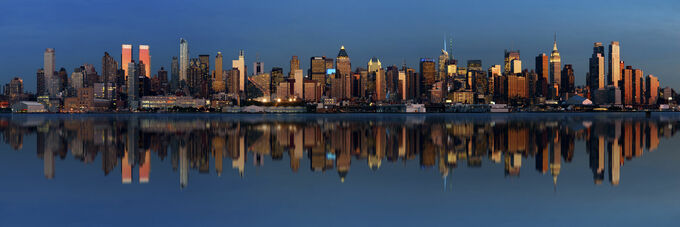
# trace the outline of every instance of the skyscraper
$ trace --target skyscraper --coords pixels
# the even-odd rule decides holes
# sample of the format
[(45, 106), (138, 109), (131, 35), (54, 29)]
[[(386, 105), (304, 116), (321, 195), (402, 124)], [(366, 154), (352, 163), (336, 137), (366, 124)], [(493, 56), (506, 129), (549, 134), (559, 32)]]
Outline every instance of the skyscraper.
[(623, 83), (620, 84), (624, 87), (622, 87), (623, 95), (623, 104), (626, 105), (632, 105), (633, 103), (634, 92), (633, 89), (633, 70), (632, 66), (628, 66), (623, 70), (622, 79)]
[(150, 54), (150, 50), (148, 45), (139, 45), (139, 57), (138, 61), (144, 64), (145, 66), (145, 76), (148, 78), (152, 77), (151, 76), (151, 72), (150, 68), (151, 64), (150, 59), (151, 58)]
[[(310, 62), (310, 68), (309, 77), (313, 80), (317, 81), (320, 85), (325, 85), (326, 83), (326, 77), (325, 79), (327, 69), (326, 62), (327, 64), (326, 57), (324, 56), (314, 56), (316, 57), (311, 57)], [(331, 67), (333, 67), (332, 62), (331, 63)]]
[(616, 87), (620, 86), (619, 85), (619, 81), (621, 80), (621, 73), (622, 69), (620, 65), (620, 49), (619, 42), (615, 41), (613, 41), (609, 46), (609, 51), (608, 62), (609, 70), (608, 74), (609, 84), (613, 85)]
[(303, 70), (301, 69), (296, 69), (294, 72), (294, 77), (295, 81), (294, 86), (294, 94), (297, 98), (301, 99), (304, 98), (303, 85), (304, 81), (303, 74)]
[(515, 74), (521, 72), (521, 69), (519, 69), (519, 72), (513, 72), (513, 61), (516, 60), (520, 60), (520, 52), (517, 50), (505, 50), (504, 53), (504, 69), (503, 73), (504, 75)]
[(44, 66), (45, 80), (47, 88), (47, 92), (50, 96), (54, 96), (60, 91), (61, 85), (61, 79), (55, 75), (55, 49), (51, 48), (47, 48), (44, 53)]
[(634, 68), (632, 77), (633, 94), (634, 104), (639, 105), (644, 104), (644, 98), (643, 89), (645, 89), (644, 84), (643, 71), (640, 69), (635, 69)]
[(217, 92), (217, 93), (226, 91), (225, 90), (225, 81), (223, 77), (223, 65), (222, 67), (223, 61), (223, 57), (221, 53), (222, 52), (218, 52), (215, 58), (215, 77), (213, 83), (213, 91)]
[(574, 79), (575, 79), (574, 72), (573, 68), (571, 64), (565, 64), (563, 69), (562, 72), (561, 91), (564, 93), (573, 93), (575, 92)]
[(128, 44), (122, 44), (121, 61), (121, 66), (125, 72), (124, 76), (127, 81), (129, 73), (128, 70), (128, 62), (129, 64), (132, 60), (132, 55), (133, 57), (132, 50), (132, 45)]
[(137, 100), (139, 93), (138, 84), (139, 82), (137, 78), (135, 77), (137, 65), (135, 62), (130, 62), (128, 63), (127, 64), (127, 68), (126, 72), (130, 74), (128, 74), (127, 85), (127, 90), (128, 100), (129, 102), (133, 102)]
[(336, 61), (336, 77), (339, 78), (345, 78), (351, 76), (351, 62), (345, 49), (343, 45), (339, 51)]
[(170, 87), (173, 92), (179, 87), (180, 81), (180, 72), (178, 58), (175, 56), (172, 57), (171, 68), (171, 76)]
[(373, 98), (377, 101), (381, 101), (385, 100), (386, 96), (386, 84), (385, 71), (381, 68), (379, 68), (376, 72), (376, 83), (375, 88), (376, 86), (376, 97)]
[(104, 56), (102, 58), (102, 77), (100, 78), (100, 82), (104, 83), (104, 98), (107, 99), (113, 98), (112, 97), (108, 97), (110, 84), (115, 83), (117, 80), (117, 76), (118, 64), (113, 57), (108, 54), (108, 52), (105, 52)]
[(646, 104), (651, 105), (655, 105), (657, 104), (659, 84), (658, 78), (652, 75), (648, 75), (646, 78), (646, 82), (645, 83), (646, 87), (645, 91), (646, 95)]
[(290, 66), (289, 77), (294, 74), (295, 70), (300, 69), (300, 65), (299, 61), (298, 56), (292, 56), (292, 57), (290, 61)]
[(245, 84), (246, 76), (245, 78), (246, 72), (244, 56), (244, 51), (240, 49), (238, 59), (232, 61), (232, 66), (233, 68), (237, 68), (239, 71), (239, 90), (242, 92), (246, 91), (245, 90)]
[(448, 72), (447, 69), (447, 64), (449, 61), (449, 53), (444, 49), (442, 49), (438, 61), (438, 78), (436, 79), (440, 80), (446, 78)]
[(368, 71), (369, 73), (373, 73), (377, 71), (382, 68), (380, 60), (376, 57), (374, 57), (370, 59), (367, 66), (368, 66)]
[(181, 81), (186, 81), (187, 79), (187, 71), (189, 64), (189, 55), (188, 42), (182, 38), (180, 40), (180, 48), (179, 69), (179, 78), (178, 85), (181, 85)]
[[(434, 60), (429, 58), (421, 58), (420, 61), (420, 72), (422, 83), (420, 91), (421, 93), (425, 93), (429, 91), (432, 87), (432, 86), (436, 81), (436, 69)], [(420, 94), (416, 94), (416, 96), (420, 97), (422, 95)]]
[(556, 40), (555, 38), (553, 49), (550, 56), (550, 66), (549, 64), (550, 72), (550, 82), (554, 84), (555, 83), (557, 83), (559, 88), (559, 83), (561, 83), (561, 59), (560, 54), (557, 48)]
[(538, 94), (544, 97), (547, 97), (549, 93), (548, 91), (550, 80), (550, 76), (549, 57), (544, 53), (542, 53), (535, 58), (535, 64), (536, 72), (538, 75), (538, 81), (536, 90)]
[(253, 63), (253, 75), (259, 75), (265, 73), (264, 64), (263, 62), (259, 61), (259, 58), (257, 61)]
[(117, 74), (118, 64), (112, 56), (110, 56), (108, 52), (105, 52), (104, 56), (102, 58), (102, 76), (100, 80), (105, 83), (115, 82)]
[(604, 89), (606, 85), (605, 80), (605, 62), (604, 57), (605, 55), (604, 50), (604, 46), (599, 42), (594, 43), (593, 52), (589, 62), (589, 78), (587, 78), (588, 84), (586, 84), (590, 87), (591, 91), (602, 89)]
[(39, 69), (36, 74), (36, 79), (37, 84), (36, 89), (36, 95), (39, 96), (45, 95), (46, 91), (45, 80), (45, 74), (44, 69)]

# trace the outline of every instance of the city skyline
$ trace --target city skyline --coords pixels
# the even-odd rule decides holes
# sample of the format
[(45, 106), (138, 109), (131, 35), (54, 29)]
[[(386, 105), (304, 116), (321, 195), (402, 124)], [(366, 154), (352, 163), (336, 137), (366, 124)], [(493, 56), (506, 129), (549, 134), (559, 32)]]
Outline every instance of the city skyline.
[[(273, 8), (282, 3), (247, 3), (229, 4), (237, 12), (226, 16), (212, 16), (211, 20), (225, 21), (224, 27), (233, 27), (236, 23), (258, 29), (246, 29), (239, 33), (199, 30), (203, 25), (199, 23), (212, 10), (199, 4), (177, 18), (156, 14), (152, 22), (137, 22), (130, 29), (134, 31), (146, 26), (149, 31), (114, 33), (130, 19), (104, 17), (85, 10), (70, 14), (69, 3), (61, 4), (48, 3), (37, 7), (54, 7), (65, 13), (53, 21), (46, 21), (44, 16), (57, 15), (51, 12), (33, 19), (13, 13), (25, 12), (27, 2), (13, 3), (8, 7), (16, 7), (0, 25), (7, 33), (0, 47), (5, 50), (0, 58), (0, 67), (5, 69), (0, 78), (6, 81), (14, 77), (25, 78), (26, 90), (35, 91), (35, 71), (42, 67), (35, 55), (48, 47), (56, 48), (56, 69), (63, 67), (69, 72), (85, 63), (93, 64), (97, 69), (101, 69), (99, 59), (105, 50), (117, 59), (119, 45), (124, 42), (134, 45), (149, 44), (153, 57), (150, 72), (155, 73), (162, 66), (169, 70), (172, 56), (179, 56), (177, 41), (182, 36), (190, 42), (191, 55), (206, 54), (213, 56), (219, 51), (228, 59), (234, 59), (241, 48), (247, 52), (245, 65), (251, 66), (258, 56), (267, 67), (277, 66), (286, 69), (291, 55), (301, 56), (301, 69), (309, 68), (307, 58), (314, 56), (334, 56), (339, 46), (346, 46), (355, 66), (364, 66), (373, 56), (377, 56), (385, 66), (400, 65), (404, 60), (411, 68), (417, 68), (417, 60), (423, 57), (436, 58), (442, 48), (441, 41), (448, 36), (453, 37), (453, 48), (446, 50), (460, 62), (480, 58), (484, 68), (502, 63), (502, 50), (515, 49), (522, 51), (522, 67), (532, 69), (534, 55), (551, 52), (552, 36), (556, 31), (562, 64), (573, 64), (576, 85), (584, 85), (589, 59), (592, 54), (592, 43), (601, 42), (608, 46), (610, 41), (621, 41), (621, 60), (661, 79), (666, 86), (679, 87), (680, 78), (676, 78), (679, 58), (676, 52), (678, 19), (672, 16), (677, 11), (678, 3), (669, 1), (657, 1), (647, 4), (632, 2), (619, 2), (594, 14), (585, 2), (577, 1), (552, 3), (524, 2), (512, 6), (519, 13), (534, 17), (519, 16), (509, 21), (500, 21), (501, 9), (511, 3), (495, 2), (488, 7), (472, 3), (453, 4), (444, 2), (430, 2), (419, 5), (397, 1), (390, 4), (366, 3), (366, 9), (358, 9), (343, 7), (325, 7), (321, 4), (301, 4), (304, 9), (323, 9), (327, 16), (317, 13), (292, 19)], [(376, 15), (366, 15), (340, 20), (332, 16), (351, 10), (393, 9), (400, 13), (406, 8), (429, 14), (423, 17), (387, 18)], [(330, 19), (328, 28), (321, 26), (318, 34), (302, 27), (298, 33), (293, 28), (320, 23), (315, 18)], [(567, 15), (572, 10), (581, 10), (585, 17), (563, 19), (551, 16), (542, 9), (552, 9), (555, 15)], [(512, 32), (507, 31), (514, 23), (521, 24), (531, 20), (539, 25), (534, 28), (519, 28)], [(103, 31), (89, 23), (107, 21), (113, 28)], [(246, 16), (251, 12), (264, 13), (271, 17), (265, 20)], [(155, 2), (144, 2), (138, 11), (156, 7)], [(168, 10), (178, 9), (180, 5), (169, 4), (156, 6)], [(468, 9), (445, 14), (447, 7), (460, 7)], [(489, 11), (488, 17), (465, 17), (475, 13)], [(56, 29), (61, 30), (47, 38), (35, 31), (52, 32)], [(81, 35), (67, 38), (63, 33), (73, 32), (76, 27)], [(262, 35), (265, 31), (281, 34), (275, 38)], [(85, 4), (95, 9), (102, 7), (121, 7), (106, 4), (94, 6)], [(398, 25), (409, 29), (397, 32), (390, 30)], [(517, 9), (525, 4), (535, 4), (529, 9)], [(200, 19), (180, 20), (191, 15)], [(224, 3), (212, 3), (214, 9)], [(372, 22), (384, 25), (377, 29)], [(23, 39), (27, 34), (37, 38)], [(582, 20), (589, 20), (592, 24), (584, 24)], [(625, 14), (633, 9), (640, 12)], [(159, 23), (160, 19), (167, 19), (166, 23)], [(611, 19), (613, 14), (622, 15)], [(81, 18), (90, 18), (90, 22)]]

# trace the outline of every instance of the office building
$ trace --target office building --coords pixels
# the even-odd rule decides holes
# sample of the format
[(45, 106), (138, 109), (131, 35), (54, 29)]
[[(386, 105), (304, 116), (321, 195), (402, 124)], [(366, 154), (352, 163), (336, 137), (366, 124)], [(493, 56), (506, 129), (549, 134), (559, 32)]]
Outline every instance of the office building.
[(212, 88), (215, 93), (225, 92), (226, 87), (226, 83), (223, 76), (223, 57), (221, 53), (222, 52), (218, 52), (215, 58), (215, 65), (214, 76), (215, 74), (212, 84)]
[(621, 80), (621, 76), (622, 68), (620, 64), (620, 49), (619, 42), (613, 40), (609, 46), (608, 64), (609, 70), (608, 74), (609, 84), (618, 87)]
[(182, 38), (180, 40), (180, 47), (179, 68), (179, 78), (178, 85), (182, 85), (182, 81), (186, 81), (187, 79), (187, 72), (189, 65), (189, 55), (188, 42)]
[(656, 105), (658, 100), (658, 96), (659, 84), (658, 78), (652, 75), (648, 75), (646, 78), (646, 82), (645, 83), (646, 87), (645, 91), (646, 95), (646, 104), (649, 105)]
[(517, 50), (505, 50), (504, 53), (504, 68), (503, 75), (515, 74), (521, 72), (521, 67), (516, 73), (513, 69), (513, 61), (518, 60), (520, 60), (520, 52)]
[(148, 78), (152, 77), (151, 76), (151, 62), (150, 50), (148, 45), (139, 45), (139, 56), (138, 62), (144, 63), (145, 67), (145, 76)]
[(435, 62), (433, 59), (429, 58), (422, 58), (421, 57), (419, 67), (420, 65), (420, 77), (422, 81), (420, 92), (419, 94), (415, 94), (416, 96), (420, 96), (424, 93), (430, 90), (436, 81), (437, 73), (436, 69)]
[(239, 81), (239, 91), (241, 92), (245, 92), (246, 69), (244, 55), (244, 51), (240, 49), (238, 59), (232, 61), (232, 68), (235, 68), (239, 70), (239, 78), (238, 83)]
[(132, 45), (130, 44), (122, 44), (121, 49), (121, 66), (125, 72), (124, 77), (125, 75), (125, 80), (127, 80), (129, 74), (127, 66), (128, 64), (129, 63), (133, 61)]
[(369, 73), (374, 73), (378, 71), (378, 70), (382, 68), (380, 60), (376, 57), (374, 57), (369, 60), (367, 67)]
[(558, 89), (561, 82), (561, 59), (560, 54), (557, 48), (556, 40), (555, 38), (553, 49), (550, 56), (550, 62), (549, 66), (550, 70), (550, 83), (553, 84), (558, 84)]
[(593, 52), (589, 62), (589, 71), (587, 81), (587, 85), (592, 91), (597, 90), (604, 89), (607, 84), (605, 80), (605, 59), (604, 46), (599, 42), (594, 43)]

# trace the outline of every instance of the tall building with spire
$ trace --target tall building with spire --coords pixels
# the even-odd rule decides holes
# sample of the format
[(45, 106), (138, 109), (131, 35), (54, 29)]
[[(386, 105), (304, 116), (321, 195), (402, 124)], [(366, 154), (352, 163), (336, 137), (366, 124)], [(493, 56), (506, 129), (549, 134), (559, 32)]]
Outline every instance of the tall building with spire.
[(189, 55), (188, 42), (182, 38), (180, 40), (180, 47), (179, 68), (179, 78), (178, 85), (181, 84), (181, 81), (186, 81), (187, 79), (187, 71), (189, 64)]
[(608, 67), (609, 70), (608, 75), (609, 83), (614, 86), (617, 87), (619, 86), (619, 81), (621, 81), (621, 73), (622, 69), (620, 65), (620, 47), (619, 42), (615, 41), (614, 41), (609, 44)]
[(553, 84), (557, 83), (557, 87), (559, 88), (559, 84), (561, 83), (561, 59), (560, 54), (558, 50), (556, 41), (556, 37), (555, 37), (553, 49), (550, 56), (550, 62), (549, 66), (550, 70), (550, 82)]
[(449, 60), (449, 54), (446, 49), (447, 48), (445, 48), (441, 50), (441, 53), (438, 60), (438, 79), (440, 80), (446, 78), (447, 74), (447, 67)]
[(240, 49), (238, 59), (232, 61), (232, 66), (233, 68), (237, 68), (239, 71), (239, 91), (244, 92), (245, 90), (246, 71), (244, 55), (244, 51)]
[(341, 48), (339, 51), (336, 61), (336, 75), (340, 78), (344, 78), (346, 74), (347, 76), (351, 74), (351, 65), (350, 58), (349, 58), (344, 46), (341, 46)]

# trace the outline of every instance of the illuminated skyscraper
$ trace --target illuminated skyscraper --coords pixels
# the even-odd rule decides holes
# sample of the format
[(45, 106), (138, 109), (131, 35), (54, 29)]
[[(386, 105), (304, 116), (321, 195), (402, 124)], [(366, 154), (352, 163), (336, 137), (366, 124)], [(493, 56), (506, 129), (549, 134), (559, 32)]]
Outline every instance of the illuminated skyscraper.
[(652, 75), (648, 75), (646, 78), (646, 84), (645, 82), (646, 90), (645, 88), (646, 98), (646, 104), (650, 105), (654, 105), (657, 104), (658, 95), (659, 83), (658, 78)]
[(132, 62), (133, 58), (132, 60), (133, 53), (132, 55), (132, 45), (128, 44), (122, 44), (121, 61), (121, 66), (122, 68), (125, 72), (124, 76), (126, 81), (128, 78), (129, 73), (127, 67), (128, 63)]
[(55, 50), (52, 48), (47, 48), (44, 53), (44, 70), (46, 86), (47, 93), (51, 96), (55, 96), (60, 92), (62, 85), (62, 79), (55, 75)]
[(632, 105), (633, 103), (634, 94), (633, 85), (633, 69), (630, 65), (623, 70), (622, 79), (622, 84), (623, 100), (623, 104), (626, 105)]
[(438, 61), (438, 80), (445, 79), (448, 73), (447, 68), (448, 70), (447, 64), (449, 61), (449, 53), (444, 49), (442, 49)]
[(180, 48), (179, 69), (179, 78), (178, 85), (181, 85), (181, 81), (186, 81), (187, 79), (187, 71), (189, 64), (189, 55), (188, 42), (182, 38), (181, 40), (180, 38)]
[(385, 71), (381, 68), (379, 68), (376, 72), (376, 83), (375, 88), (376, 86), (376, 97), (373, 98), (377, 101), (381, 101), (385, 100), (386, 96), (386, 84)]
[(638, 105), (644, 104), (645, 100), (644, 96), (644, 91), (645, 87), (644, 82), (645, 82), (643, 72), (641, 69), (635, 69), (634, 68), (632, 78), (633, 76), (634, 102), (637, 106)]
[(49, 79), (49, 78), (53, 78), (52, 77), (56, 71), (55, 70), (55, 49), (51, 48), (47, 48), (44, 53), (44, 65), (45, 77)]
[(556, 40), (555, 38), (553, 49), (550, 56), (550, 62), (549, 66), (550, 70), (550, 83), (554, 84), (557, 83), (559, 88), (559, 83), (561, 83), (561, 59), (560, 54), (557, 48)]
[(615, 41), (613, 41), (609, 46), (609, 52), (608, 61), (607, 63), (609, 67), (608, 77), (609, 81), (609, 84), (613, 85), (616, 87), (620, 86), (619, 85), (619, 81), (623, 78), (621, 78), (621, 73), (622, 69), (620, 65), (620, 49), (619, 42)]
[(587, 78), (588, 84), (586, 84), (590, 87), (591, 91), (599, 90), (600, 89), (604, 89), (606, 85), (605, 78), (605, 61), (604, 57), (605, 55), (604, 50), (604, 46), (599, 42), (595, 42), (593, 49), (593, 53), (590, 59), (589, 66), (589, 78)]
[(303, 70), (301, 69), (296, 69), (293, 75), (294, 75), (295, 82), (294, 85), (294, 95), (301, 99), (304, 97), (303, 87), (304, 79)]
[[(421, 93), (425, 93), (429, 91), (432, 87), (436, 80), (436, 69), (434, 60), (429, 58), (421, 58), (420, 61), (420, 72), (422, 83), (422, 85), (420, 91)], [(421, 94), (415, 94), (420, 98)]]
[(374, 57), (370, 59), (368, 63), (368, 72), (371, 73), (377, 72), (378, 70), (382, 68), (380, 60), (376, 57)]
[(151, 72), (150, 68), (151, 64), (150, 59), (151, 58), (150, 54), (150, 50), (148, 45), (139, 45), (139, 57), (138, 61), (143, 63), (145, 66), (145, 75), (147, 78), (151, 78)]
[(343, 45), (341, 48), (339, 51), (336, 61), (336, 77), (339, 78), (345, 78), (351, 76), (351, 63), (347, 53)]
[(503, 75), (515, 74), (521, 72), (521, 68), (520, 66), (519, 72), (513, 72), (513, 61), (516, 60), (520, 60), (520, 52), (517, 50), (505, 50), (504, 55), (504, 68)]
[(222, 67), (223, 61), (223, 57), (221, 53), (222, 52), (218, 52), (215, 58), (215, 71), (214, 69), (215, 77), (213, 83), (213, 91), (218, 93), (220, 92), (224, 92), (226, 87), (225, 86), (225, 81), (223, 77), (223, 65)]
[[(326, 76), (327, 68), (326, 63), (327, 65), (326, 57), (324, 56), (315, 56), (310, 59), (310, 73), (309, 77), (313, 80), (318, 82), (319, 84), (324, 85), (326, 84)], [(333, 67), (331, 61), (331, 68)], [(296, 68), (295, 70), (290, 69), (294, 71), (291, 72), (295, 72)]]
[(243, 50), (240, 50), (238, 59), (232, 61), (232, 67), (235, 68), (239, 70), (239, 91), (241, 92), (245, 92), (246, 69), (245, 65), (244, 52)]

